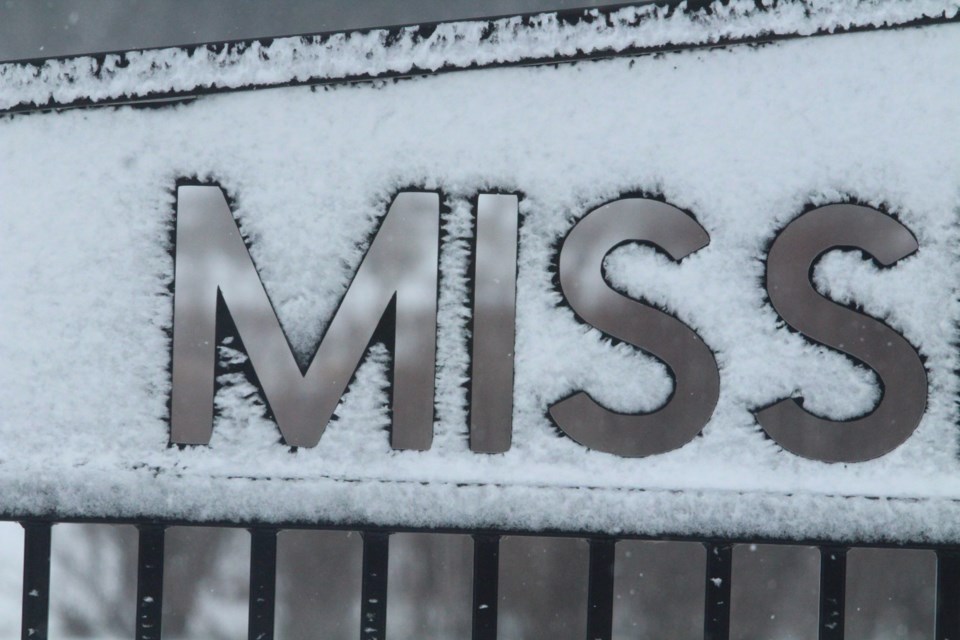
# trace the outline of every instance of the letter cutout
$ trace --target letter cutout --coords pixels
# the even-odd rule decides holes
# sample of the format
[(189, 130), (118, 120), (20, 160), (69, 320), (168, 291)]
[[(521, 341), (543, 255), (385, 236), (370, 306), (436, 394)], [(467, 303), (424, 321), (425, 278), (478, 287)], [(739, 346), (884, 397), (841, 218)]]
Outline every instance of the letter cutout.
[(508, 451), (511, 445), (512, 427), (518, 226), (518, 199), (516, 195), (480, 194), (478, 198), (474, 284), (473, 329), (470, 419), (470, 449), (479, 453), (500, 453)]
[(179, 186), (177, 199), (171, 434), (172, 443), (208, 444), (212, 433), (217, 301), (219, 292), (234, 321), (285, 442), (291, 446), (312, 447), (317, 444), (381, 320), (395, 302), (395, 330), (392, 446), (397, 449), (428, 449), (432, 443), (433, 425), (439, 238), (439, 198), (437, 193), (404, 192), (396, 196), (328, 327), (307, 372), (301, 372), (219, 186)]
[(815, 416), (802, 407), (802, 399), (784, 399), (754, 413), (757, 420), (769, 436), (785, 449), (803, 457), (828, 462), (858, 462), (873, 459), (888, 453), (904, 442), (915, 430), (926, 409), (927, 377), (920, 356), (904, 337), (880, 321), (831, 301), (817, 292), (810, 280), (815, 262), (831, 249), (852, 248), (864, 250), (883, 266), (888, 267), (917, 250), (919, 245), (911, 232), (897, 220), (873, 208), (848, 204), (835, 204), (817, 208), (793, 220), (774, 240), (767, 259), (767, 291), (773, 307), (788, 325), (809, 339), (851, 356), (874, 370), (880, 379), (882, 394), (879, 404), (867, 415), (848, 421), (837, 421)]
[(713, 354), (696, 333), (680, 321), (664, 312), (620, 294), (610, 287), (603, 275), (603, 260), (616, 246), (629, 242), (647, 242), (663, 250), (674, 260), (678, 261), (709, 244), (709, 235), (695, 220), (676, 207), (651, 199), (630, 198), (618, 200), (595, 209), (578, 222), (564, 241), (560, 252), (559, 273), (562, 292), (575, 312), (587, 323), (608, 334), (642, 349), (664, 362), (674, 374), (674, 391), (664, 405), (651, 413), (621, 414), (602, 407), (586, 393), (581, 391), (551, 406), (548, 412), (559, 428), (579, 443), (594, 449), (627, 457), (639, 457), (662, 453), (681, 447), (697, 435), (711, 418), (719, 396), (719, 371)]

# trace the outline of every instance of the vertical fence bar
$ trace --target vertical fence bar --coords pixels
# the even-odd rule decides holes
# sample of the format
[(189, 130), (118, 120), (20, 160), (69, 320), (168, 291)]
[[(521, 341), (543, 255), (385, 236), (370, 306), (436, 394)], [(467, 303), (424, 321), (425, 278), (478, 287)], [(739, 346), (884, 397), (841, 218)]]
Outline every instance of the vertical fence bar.
[(960, 640), (960, 549), (937, 550), (936, 622), (936, 640)]
[(820, 569), (820, 599), (819, 622), (819, 640), (840, 640), (844, 639), (845, 613), (846, 565), (848, 548), (829, 545), (820, 547), (821, 564)]
[(270, 528), (251, 528), (250, 583), (248, 622), (248, 640), (272, 640), (274, 636), (274, 629), (276, 582), (277, 530)]
[(22, 640), (46, 640), (48, 636), (48, 624), (51, 544), (51, 522), (23, 522), (24, 534), (24, 547), (21, 636)]
[(709, 542), (704, 544), (706, 551), (705, 612), (704, 621), (704, 640), (728, 640), (730, 628), (730, 610), (733, 544)]
[(615, 540), (610, 538), (589, 539), (589, 568), (588, 589), (587, 640), (611, 640), (613, 623)]
[(139, 525), (137, 592), (135, 636), (136, 640), (160, 640), (162, 625), (162, 599), (163, 593), (165, 528), (161, 525)]
[(363, 562), (361, 616), (361, 640), (384, 640), (386, 631), (387, 596), (389, 557), (389, 533), (365, 531), (363, 535)]
[(473, 539), (474, 550), (473, 565), (473, 598), (472, 621), (472, 640), (496, 640), (497, 634), (499, 567), (499, 549), (500, 535), (474, 534)]

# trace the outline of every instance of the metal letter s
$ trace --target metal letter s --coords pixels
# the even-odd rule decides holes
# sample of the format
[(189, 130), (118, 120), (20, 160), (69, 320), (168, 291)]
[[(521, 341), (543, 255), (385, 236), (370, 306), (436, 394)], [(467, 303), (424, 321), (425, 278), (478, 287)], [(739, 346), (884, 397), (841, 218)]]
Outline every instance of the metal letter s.
[(621, 414), (602, 407), (583, 390), (549, 407), (550, 416), (563, 431), (578, 442), (594, 449), (628, 457), (640, 457), (666, 452), (683, 446), (699, 433), (711, 417), (719, 396), (719, 372), (712, 352), (693, 330), (667, 313), (631, 299), (613, 290), (604, 279), (602, 271), (604, 257), (620, 244), (631, 242), (649, 242), (662, 249), (677, 261), (709, 244), (709, 235), (694, 219), (675, 207), (652, 199), (629, 198), (615, 201), (590, 212), (574, 227), (562, 245), (559, 262), (560, 282), (563, 294), (574, 311), (586, 322), (606, 333), (640, 348), (663, 361), (673, 373), (675, 390), (665, 405), (653, 412), (642, 414)]
[(859, 462), (882, 456), (901, 444), (913, 433), (925, 411), (927, 394), (927, 377), (920, 356), (904, 337), (880, 321), (831, 301), (817, 292), (810, 279), (815, 261), (832, 249), (854, 247), (867, 252), (883, 266), (889, 266), (918, 250), (917, 241), (908, 229), (893, 218), (869, 207), (846, 204), (837, 204), (820, 207), (796, 218), (776, 238), (770, 249), (767, 264), (767, 291), (773, 307), (786, 323), (809, 339), (837, 350), (859, 360), (875, 371), (880, 379), (883, 396), (876, 408), (862, 417), (847, 421), (837, 421), (815, 416), (801, 406), (802, 399), (784, 399), (754, 413), (762, 428), (782, 447), (802, 457), (829, 462)]

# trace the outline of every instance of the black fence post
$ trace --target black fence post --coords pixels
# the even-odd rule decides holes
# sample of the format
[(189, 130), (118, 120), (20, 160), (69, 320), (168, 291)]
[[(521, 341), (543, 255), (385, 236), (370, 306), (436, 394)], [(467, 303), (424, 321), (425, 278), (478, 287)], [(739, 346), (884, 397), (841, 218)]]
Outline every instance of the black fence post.
[(277, 530), (272, 528), (251, 528), (250, 585), (248, 619), (248, 640), (272, 640), (274, 636), (274, 627), (276, 587)]
[(730, 628), (730, 611), (732, 564), (733, 545), (728, 543), (704, 542), (706, 553), (705, 611), (704, 620), (704, 640), (728, 640)]
[(960, 549), (942, 549), (937, 551), (936, 621), (936, 640), (960, 640)]
[(51, 522), (26, 521), (21, 523), (24, 529), (24, 548), (21, 640), (47, 640), (48, 634), (51, 540)]
[(135, 634), (136, 640), (160, 640), (162, 627), (162, 603), (163, 591), (165, 526), (156, 524), (139, 525), (137, 593)]
[(386, 631), (387, 596), (389, 559), (389, 534), (381, 532), (363, 531), (363, 562), (361, 616), (361, 640), (384, 640)]
[(473, 539), (473, 585), (472, 640), (496, 640), (498, 616), (499, 557), (499, 548), (500, 536), (487, 534), (474, 534)]
[(847, 547), (829, 545), (820, 547), (821, 562), (820, 567), (820, 599), (819, 622), (819, 640), (840, 640), (844, 639), (846, 574)]
[(588, 592), (587, 631), (587, 640), (610, 640), (612, 636), (613, 622), (614, 580), (615, 548), (616, 540), (609, 538), (589, 539), (589, 569)]

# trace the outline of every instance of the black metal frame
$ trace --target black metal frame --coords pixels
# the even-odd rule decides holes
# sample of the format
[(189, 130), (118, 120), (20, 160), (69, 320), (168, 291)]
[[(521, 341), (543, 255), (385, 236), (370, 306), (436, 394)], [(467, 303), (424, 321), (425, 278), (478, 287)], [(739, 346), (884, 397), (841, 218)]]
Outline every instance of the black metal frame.
[(589, 543), (588, 593), (585, 638), (589, 640), (610, 640), (613, 632), (615, 549), (619, 540), (694, 542), (702, 544), (706, 551), (705, 576), (704, 640), (727, 640), (730, 636), (731, 590), (734, 546), (741, 544), (816, 546), (820, 554), (819, 640), (843, 640), (844, 632), (847, 553), (851, 548), (878, 548), (934, 551), (937, 558), (936, 608), (936, 640), (960, 639), (960, 545), (932, 543), (850, 542), (756, 538), (719, 538), (691, 536), (601, 535), (591, 532), (452, 529), (435, 529), (311, 523), (255, 523), (156, 521), (145, 522), (137, 519), (51, 518), (19, 521), (24, 529), (22, 640), (46, 640), (49, 605), (51, 540), (52, 526), (61, 522), (135, 525), (139, 530), (139, 541), (135, 639), (158, 640), (162, 626), (163, 561), (165, 528), (173, 526), (213, 526), (223, 528), (248, 528), (251, 538), (248, 640), (273, 640), (276, 596), (277, 535), (285, 529), (360, 531), (363, 541), (360, 640), (383, 640), (387, 633), (387, 596), (390, 534), (396, 533), (450, 533), (472, 535), (473, 547), (472, 640), (496, 640), (497, 632), (500, 538), (508, 536), (577, 537)]

